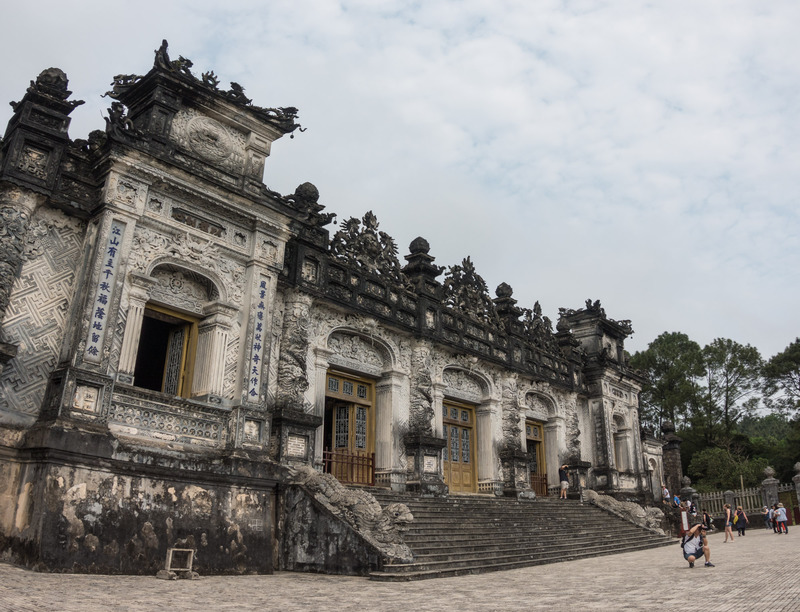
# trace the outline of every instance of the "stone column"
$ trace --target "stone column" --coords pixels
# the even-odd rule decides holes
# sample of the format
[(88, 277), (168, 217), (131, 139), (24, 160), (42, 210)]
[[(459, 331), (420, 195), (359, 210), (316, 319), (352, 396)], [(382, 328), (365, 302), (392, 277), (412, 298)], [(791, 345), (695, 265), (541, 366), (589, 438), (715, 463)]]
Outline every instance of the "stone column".
[(682, 466), (680, 454), (680, 446), (682, 439), (675, 434), (675, 426), (670, 422), (667, 421), (662, 424), (661, 429), (664, 436), (663, 457), (664, 475), (665, 483), (670, 492), (673, 497), (680, 489), (682, 477)]
[(497, 402), (491, 400), (480, 405), (476, 411), (477, 440), (478, 462), (477, 466), (478, 470), (477, 476), (479, 483), (482, 481), (490, 481), (497, 482), (499, 478), (497, 473), (494, 443), (494, 437), (493, 418), (497, 411)]
[(762, 482), (763, 497), (765, 505), (771, 506), (779, 501), (778, 488), (779, 484), (779, 480), (775, 478), (775, 470), (771, 467), (767, 467), (764, 471), (765, 478)]
[(376, 470), (391, 471), (393, 467), (393, 430), (394, 416), (396, 412), (396, 406), (399, 402), (400, 392), (405, 375), (396, 371), (385, 372), (376, 387), (375, 424), (375, 452)]
[[(313, 413), (324, 420), (324, 416), (327, 380), (327, 372), (329, 368), (329, 359), (334, 352), (326, 348), (318, 347), (314, 350), (315, 356), (313, 380), (314, 382), (314, 404)], [(315, 433), (315, 451), (314, 462), (321, 467), (323, 459), (324, 426), (318, 427)]]
[(205, 318), (198, 324), (198, 339), (192, 388), (192, 395), (196, 397), (220, 397), (223, 392), (226, 353), (228, 338), (233, 318), (238, 310), (234, 307), (220, 302), (212, 302), (204, 307)]
[(136, 362), (145, 306), (149, 298), (151, 289), (156, 283), (155, 279), (140, 274), (129, 274), (128, 279), (130, 286), (128, 296), (129, 303), (117, 377), (118, 382), (133, 385)]
[(0, 324), (4, 319), (12, 289), (21, 265), (24, 249), (25, 239), (30, 220), (36, 209), (46, 199), (42, 195), (17, 187), (8, 187), (0, 192), (0, 243)]
[(545, 457), (547, 472), (549, 486), (553, 486), (553, 483), (558, 483), (558, 470), (562, 464), (559, 449), (564, 447), (565, 430), (564, 419), (558, 416), (553, 416), (548, 419), (544, 426), (545, 450)]
[(443, 407), (445, 384), (440, 382), (436, 382), (431, 384), (432, 394), (433, 423), (432, 424), (434, 435), (437, 437), (445, 437), (443, 420), (444, 412)]

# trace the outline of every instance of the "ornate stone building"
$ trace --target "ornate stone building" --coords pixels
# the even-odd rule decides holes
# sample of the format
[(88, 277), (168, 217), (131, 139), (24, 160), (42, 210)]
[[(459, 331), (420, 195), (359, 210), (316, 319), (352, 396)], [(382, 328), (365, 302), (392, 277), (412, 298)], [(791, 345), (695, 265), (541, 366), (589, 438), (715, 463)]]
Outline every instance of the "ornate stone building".
[(257, 108), (237, 83), (225, 90), (213, 72), (195, 76), (187, 59), (170, 60), (165, 41), (148, 74), (115, 76), (106, 126), (83, 141), (68, 138), (69, 115), (76, 106), (60, 69), (45, 69), (14, 107), (0, 156), (0, 349), (0, 544), (15, 560), (44, 568), (140, 573), (161, 569), (167, 548), (194, 549), (206, 572), (266, 572), (287, 564), (292, 515), (284, 498), (299, 467), (311, 465), (343, 482), (434, 494), (543, 495), (556, 484), (559, 464), (570, 464), (574, 490), (585, 487), (627, 497), (648, 498), (661, 475), (659, 448), (640, 438), (637, 401), (641, 380), (627, 365), (623, 347), (631, 323), (609, 319), (598, 301), (576, 310), (561, 309), (556, 329), (538, 306), (519, 308), (508, 285), (500, 284), (493, 299), (469, 258), (445, 269), (435, 264), (427, 241), (418, 237), (400, 261), (397, 246), (371, 211), (333, 227), (314, 186), (307, 182), (287, 197), (268, 189), (261, 180), (272, 142), (299, 129), (296, 108)]

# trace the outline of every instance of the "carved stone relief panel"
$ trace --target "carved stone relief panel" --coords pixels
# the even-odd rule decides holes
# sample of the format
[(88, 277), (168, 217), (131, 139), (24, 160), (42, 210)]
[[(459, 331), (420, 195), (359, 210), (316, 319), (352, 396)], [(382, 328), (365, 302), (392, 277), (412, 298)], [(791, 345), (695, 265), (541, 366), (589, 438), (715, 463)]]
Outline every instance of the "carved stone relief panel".
[(219, 166), (231, 172), (242, 173), (244, 169), (246, 140), (244, 134), (229, 126), (224, 125), (213, 118), (202, 115), (191, 109), (183, 108), (173, 117), (171, 138), (186, 150), (190, 151), (203, 160), (211, 164)]
[(17, 164), (17, 169), (21, 171), (43, 180), (47, 178), (47, 168), (51, 152), (26, 144), (21, 151)]
[(535, 393), (528, 393), (525, 397), (526, 414), (531, 417), (545, 422), (551, 414), (555, 412), (552, 403), (549, 399)]
[(481, 384), (475, 377), (460, 369), (449, 368), (444, 370), (443, 375), (443, 381), (446, 386), (445, 394), (450, 397), (474, 403), (478, 403), (482, 401), (484, 393)]
[(521, 428), (520, 421), (520, 406), (518, 402), (517, 383), (517, 378), (512, 376), (501, 380), (502, 397), (501, 401), (502, 411), (502, 421), (503, 443), (507, 449), (519, 449), (520, 445)]
[(377, 348), (362, 337), (337, 331), (329, 337), (328, 346), (334, 353), (328, 360), (333, 364), (348, 367), (357, 371), (363, 371), (375, 375), (380, 375), (384, 368), (384, 360)]
[(99, 395), (99, 388), (85, 385), (77, 385), (73, 400), (73, 408), (76, 410), (89, 413), (93, 413), (97, 412)]
[[(352, 314), (347, 314), (315, 304), (310, 331), (314, 346), (321, 347), (329, 347), (329, 338), (334, 330), (345, 328), (352, 331), (338, 331), (333, 334), (340, 333), (345, 336), (355, 336), (361, 338), (366, 345), (379, 356), (377, 360), (373, 359), (371, 364), (366, 364), (373, 369), (366, 373), (377, 375), (389, 368), (399, 367), (403, 371), (408, 372), (410, 347), (403, 349), (405, 340), (401, 337), (382, 327), (373, 318)], [(350, 359), (346, 350), (341, 357), (336, 353), (333, 359)], [(338, 365), (350, 366), (342, 362)]]
[(212, 239), (205, 240), (189, 234), (166, 234), (138, 224), (134, 234), (134, 242), (130, 257), (130, 269), (146, 274), (153, 263), (160, 259), (176, 262), (187, 262), (187, 267), (210, 271), (215, 276), (223, 281), (224, 288), (228, 293), (219, 297), (235, 305), (241, 305), (243, 301), (243, 285), (246, 271), (243, 265), (222, 251)]
[(204, 304), (219, 297), (217, 290), (210, 281), (193, 272), (186, 270), (178, 270), (171, 267), (157, 267), (150, 275), (157, 280), (157, 284), (152, 287), (150, 294), (150, 298), (165, 304), (202, 315)]
[(147, 196), (148, 186), (140, 181), (124, 175), (113, 174), (109, 177), (104, 195), (104, 200), (131, 209), (140, 209), (144, 204)]

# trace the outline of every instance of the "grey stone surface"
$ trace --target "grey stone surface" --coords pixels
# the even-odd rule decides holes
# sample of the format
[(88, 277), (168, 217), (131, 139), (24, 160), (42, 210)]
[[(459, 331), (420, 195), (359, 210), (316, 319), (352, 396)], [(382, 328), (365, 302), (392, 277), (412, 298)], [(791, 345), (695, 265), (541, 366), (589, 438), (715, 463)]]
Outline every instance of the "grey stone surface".
[(508, 571), (409, 583), (376, 583), (364, 578), (291, 573), (262, 576), (213, 576), (194, 581), (160, 581), (154, 577), (39, 574), (0, 563), (0, 610), (20, 612), (88, 612), (111, 609), (123, 612), (142, 612), (160, 609), (179, 610), (278, 610), (284, 611), (365, 610), (395, 611), (424, 610), (431, 612), (458, 610), (630, 610), (685, 609), (689, 599), (704, 611), (794, 612), (800, 609), (800, 556), (797, 552), (800, 530), (791, 527), (788, 536), (774, 534), (770, 531), (753, 529), (726, 547), (720, 533), (709, 537), (714, 568), (689, 568), (676, 546)]

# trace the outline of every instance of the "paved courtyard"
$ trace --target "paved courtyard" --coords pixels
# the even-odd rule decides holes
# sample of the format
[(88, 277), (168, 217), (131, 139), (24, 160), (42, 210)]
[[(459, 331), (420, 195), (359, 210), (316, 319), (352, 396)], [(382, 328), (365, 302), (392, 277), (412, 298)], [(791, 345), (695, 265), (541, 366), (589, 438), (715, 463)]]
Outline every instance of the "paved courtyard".
[(312, 611), (343, 610), (378, 611), (523, 610), (636, 610), (697, 609), (705, 611), (744, 611), (797, 612), (800, 608), (800, 537), (798, 528), (791, 528), (788, 536), (754, 528), (733, 543), (723, 544), (723, 533), (709, 536), (715, 568), (697, 567), (689, 569), (677, 546), (487, 574), (405, 583), (380, 583), (361, 578), (280, 572), (270, 576), (207, 577), (194, 581), (164, 581), (149, 577), (39, 574), (0, 563), (0, 610), (19, 612), (35, 611), (86, 612), (105, 610), (140, 612), (157, 610), (210, 612), (240, 610)]

